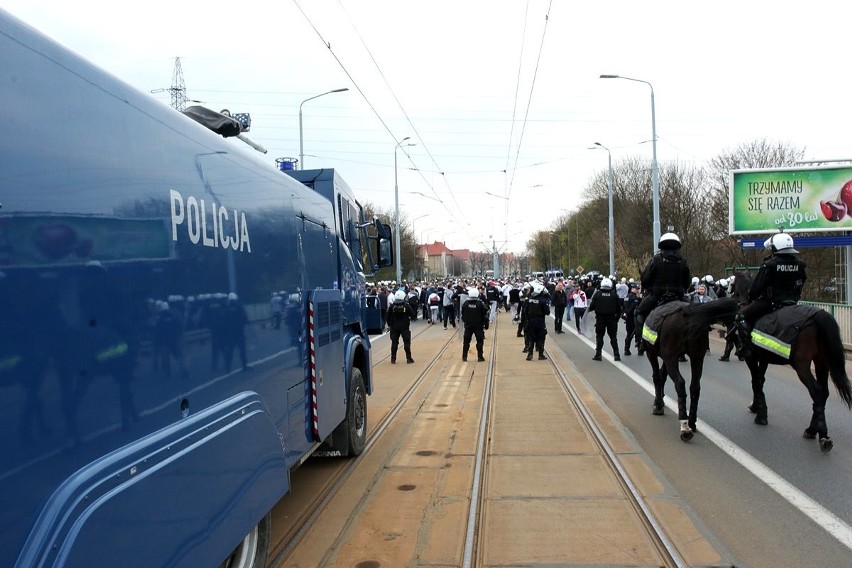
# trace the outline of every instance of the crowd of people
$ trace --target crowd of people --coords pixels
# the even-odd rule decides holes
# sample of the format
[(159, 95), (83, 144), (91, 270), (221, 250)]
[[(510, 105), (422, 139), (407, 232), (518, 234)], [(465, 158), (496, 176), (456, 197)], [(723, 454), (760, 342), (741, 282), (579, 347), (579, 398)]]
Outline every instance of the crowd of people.
[[(391, 362), (395, 363), (401, 338), (408, 363), (412, 363), (410, 324), (420, 317), (430, 325), (464, 326), (462, 359), (467, 361), (471, 342), (474, 338), (478, 361), (484, 361), (483, 349), (485, 332), (501, 312), (506, 312), (517, 327), (517, 337), (524, 339), (523, 352), (530, 361), (537, 352), (539, 360), (545, 360), (544, 346), (548, 331), (547, 318), (553, 314), (553, 333), (562, 334), (564, 325), (574, 325), (578, 333), (584, 333), (587, 312), (595, 312), (595, 350), (593, 359), (600, 362), (605, 336), (609, 339), (614, 360), (619, 362), (622, 352), (617, 337), (618, 324), (623, 321), (625, 328), (623, 355), (630, 356), (634, 345), (638, 355), (643, 355), (642, 328), (645, 318), (659, 304), (672, 300), (703, 304), (732, 293), (733, 278), (716, 280), (710, 275), (693, 277), (685, 258), (680, 255), (681, 241), (675, 233), (666, 233), (659, 240), (659, 250), (649, 262), (639, 279), (591, 274), (574, 277), (509, 279), (505, 280), (450, 279), (408, 283), (386, 283), (368, 290), (368, 301), (379, 307), (382, 314), (382, 326), (389, 330), (391, 342)], [(804, 262), (799, 259), (791, 237), (783, 232), (767, 240), (766, 247), (770, 252), (760, 269), (748, 297), (751, 302), (734, 321), (728, 323), (727, 344), (720, 360), (728, 362), (738, 332), (742, 357), (750, 352), (750, 329), (759, 316), (779, 306), (798, 302), (806, 276)]]

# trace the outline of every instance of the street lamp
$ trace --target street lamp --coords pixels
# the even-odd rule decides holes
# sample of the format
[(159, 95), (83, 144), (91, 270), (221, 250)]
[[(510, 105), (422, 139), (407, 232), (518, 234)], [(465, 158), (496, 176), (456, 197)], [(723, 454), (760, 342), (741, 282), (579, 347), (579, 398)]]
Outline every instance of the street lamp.
[[(406, 141), (410, 139), (410, 135), (397, 142), (394, 148), (394, 153), (395, 205), (395, 209), (396, 221), (395, 225), (396, 233), (395, 238), (396, 260), (396, 280), (399, 285), (402, 281), (400, 238), (400, 219), (399, 202), (398, 179), (397, 154), (397, 149)], [(415, 143), (409, 143), (404, 146), (415, 146)]]
[(659, 187), (659, 175), (657, 159), (655, 112), (654, 91), (652, 84), (648, 81), (616, 75), (600, 75), (600, 78), (607, 79), (621, 79), (644, 83), (650, 87), (651, 91), (652, 142), (652, 193), (653, 215), (653, 237), (654, 241), (652, 251), (656, 251), (661, 232), (660, 230)]
[(610, 276), (615, 276), (614, 259), (614, 224), (613, 201), (613, 173), (610, 150), (599, 142), (595, 142), (594, 145), (599, 148), (604, 149), (608, 152), (608, 169), (609, 173), (608, 180), (608, 206), (609, 258)]
[(554, 235), (554, 231), (548, 231), (549, 235), (550, 235), (549, 240), (549, 264), (548, 271), (550, 271), (554, 268), (552, 260), (552, 240)]
[(414, 236), (414, 237), (416, 241), (416, 234), (414, 222), (418, 220), (430, 215), (431, 214), (427, 213), (425, 214), (417, 217), (413, 219), (412, 219), (411, 223), (412, 227), (412, 232)]
[(304, 169), (303, 133), (303, 121), (302, 106), (304, 103), (322, 96), (334, 93), (349, 91), (349, 88), (341, 88), (322, 93), (311, 97), (302, 101), (299, 107), (299, 127), (300, 149), (300, 165), (299, 170)]

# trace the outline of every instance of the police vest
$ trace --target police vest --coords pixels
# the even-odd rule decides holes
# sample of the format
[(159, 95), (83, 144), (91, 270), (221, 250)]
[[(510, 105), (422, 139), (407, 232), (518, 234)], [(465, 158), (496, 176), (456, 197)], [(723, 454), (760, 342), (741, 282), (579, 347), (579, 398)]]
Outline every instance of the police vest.
[(772, 285), (767, 288), (766, 295), (774, 304), (788, 301), (799, 301), (805, 278), (805, 263), (797, 258), (787, 255), (779, 255), (767, 261), (767, 268), (773, 270)]
[(543, 318), (545, 314), (544, 313), (544, 308), (542, 302), (540, 298), (532, 298), (528, 301), (527, 308), (527, 316), (535, 318)]
[(466, 325), (477, 326), (484, 324), (483, 310), (484, 304), (478, 299), (468, 299), (462, 307), (462, 320)]
[(618, 297), (616, 291), (600, 289), (593, 299), (596, 313), (600, 315), (614, 315), (619, 313)]
[(685, 291), (683, 283), (683, 279), (685, 263), (680, 257), (673, 255), (662, 256), (658, 255), (653, 260), (655, 271), (653, 281), (650, 286), (655, 296), (659, 296), (668, 292), (683, 295)]

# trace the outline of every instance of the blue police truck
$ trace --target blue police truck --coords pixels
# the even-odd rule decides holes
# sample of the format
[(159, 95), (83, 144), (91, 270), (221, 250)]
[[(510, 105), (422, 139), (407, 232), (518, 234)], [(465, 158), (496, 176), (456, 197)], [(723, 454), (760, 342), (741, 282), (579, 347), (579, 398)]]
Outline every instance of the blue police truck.
[(366, 445), (366, 395), (372, 392), (370, 341), (365, 329), (365, 272), (393, 264), (390, 227), (378, 222), (368, 223), (352, 192), (334, 171), (298, 172), (304, 184), (230, 140), (105, 73), (0, 10), (0, 126), (0, 468), (0, 566), (190, 566), (263, 566), (269, 534), (269, 511), (289, 489), (289, 473), (317, 449), (338, 455), (357, 454)]

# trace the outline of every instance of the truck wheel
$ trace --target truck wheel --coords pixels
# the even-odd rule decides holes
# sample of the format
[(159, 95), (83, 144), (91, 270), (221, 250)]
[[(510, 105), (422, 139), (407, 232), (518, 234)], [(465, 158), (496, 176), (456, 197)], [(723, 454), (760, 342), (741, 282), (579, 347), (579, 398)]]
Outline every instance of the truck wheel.
[(348, 456), (354, 456), (358, 455), (364, 450), (366, 443), (367, 421), (367, 402), (365, 385), (361, 371), (357, 367), (352, 369), (351, 379), (350, 394), (347, 406), (347, 413), (345, 430), (348, 438)]
[(268, 513), (248, 534), (225, 561), (220, 566), (220, 568), (264, 568), (266, 564), (271, 525), (271, 513)]

